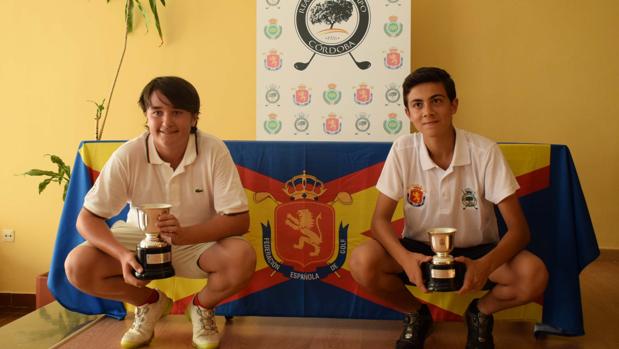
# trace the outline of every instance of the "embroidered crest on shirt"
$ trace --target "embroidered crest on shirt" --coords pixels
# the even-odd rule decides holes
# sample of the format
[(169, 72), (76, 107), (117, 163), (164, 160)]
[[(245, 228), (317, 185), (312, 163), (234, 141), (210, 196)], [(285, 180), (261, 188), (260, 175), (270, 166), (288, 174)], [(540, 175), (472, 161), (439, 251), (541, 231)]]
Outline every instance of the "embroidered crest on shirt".
[(468, 188), (464, 188), (466, 189), (463, 189), (463, 194), (461, 200), (463, 206), (463, 210), (469, 208), (473, 208), (478, 209), (477, 203), (477, 199), (475, 193), (472, 189)]
[(407, 191), (407, 195), (406, 199), (409, 204), (415, 207), (419, 207), (424, 205), (425, 201), (425, 194), (422, 186), (418, 185), (412, 185)]

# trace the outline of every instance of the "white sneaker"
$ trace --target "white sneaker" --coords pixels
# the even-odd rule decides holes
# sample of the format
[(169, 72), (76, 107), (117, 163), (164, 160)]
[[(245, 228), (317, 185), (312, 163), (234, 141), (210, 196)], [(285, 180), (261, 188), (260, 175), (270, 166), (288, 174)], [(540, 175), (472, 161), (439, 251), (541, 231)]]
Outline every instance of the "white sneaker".
[(155, 290), (159, 293), (159, 298), (157, 302), (150, 304), (146, 304), (141, 306), (135, 307), (135, 315), (133, 323), (129, 330), (124, 335), (121, 340), (121, 346), (126, 349), (136, 348), (144, 345), (148, 345), (154, 336), (154, 328), (157, 321), (161, 318), (168, 314), (172, 306), (172, 300), (159, 290)]
[(187, 308), (187, 314), (192, 323), (193, 329), (193, 346), (199, 349), (214, 349), (219, 347), (220, 337), (215, 320), (215, 316), (214, 309), (207, 309), (193, 304), (193, 301)]

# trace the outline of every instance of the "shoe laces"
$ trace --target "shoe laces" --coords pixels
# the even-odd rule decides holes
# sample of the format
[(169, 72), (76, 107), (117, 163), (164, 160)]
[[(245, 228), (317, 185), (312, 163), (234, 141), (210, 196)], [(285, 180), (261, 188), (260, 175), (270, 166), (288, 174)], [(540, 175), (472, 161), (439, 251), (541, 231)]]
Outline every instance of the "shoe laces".
[(201, 329), (205, 331), (207, 335), (211, 335), (218, 334), (218, 330), (216, 324), (214, 315), (214, 310), (210, 309), (204, 309), (196, 305), (196, 311), (199, 316), (199, 320)]
[(131, 326), (131, 329), (138, 330), (142, 324), (145, 320), (146, 316), (150, 309), (151, 308), (147, 305), (148, 306), (142, 306), (136, 307), (135, 316), (134, 320)]

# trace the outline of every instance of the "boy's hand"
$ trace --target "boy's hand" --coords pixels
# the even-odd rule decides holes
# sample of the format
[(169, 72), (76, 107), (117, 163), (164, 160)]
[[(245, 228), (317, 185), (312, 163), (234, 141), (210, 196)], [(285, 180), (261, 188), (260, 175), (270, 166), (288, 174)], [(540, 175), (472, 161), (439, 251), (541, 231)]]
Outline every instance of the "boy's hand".
[(472, 291), (477, 291), (482, 289), (486, 283), (491, 272), (489, 263), (484, 263), (481, 259), (475, 260), (462, 256), (460, 256), (455, 258), (455, 261), (463, 263), (466, 265), (466, 272), (464, 278), (463, 286), (461, 288), (458, 292), (458, 294), (463, 294)]
[(143, 272), (143, 269), (139, 262), (137, 261), (136, 256), (133, 252), (126, 251), (119, 260), (121, 264), (124, 282), (128, 284), (137, 287), (142, 287), (146, 286), (149, 282), (148, 280), (141, 280), (136, 278), (133, 273), (134, 271)]
[(416, 285), (421, 292), (428, 293), (428, 291), (424, 284), (421, 269), (420, 267), (422, 263), (431, 261), (433, 257), (428, 256), (418, 253), (413, 252), (409, 252), (409, 257), (406, 261), (402, 266), (404, 270), (410, 281)]
[(161, 214), (158, 218), (156, 226), (160, 229), (160, 235), (163, 240), (170, 244), (179, 245), (184, 245), (189, 243), (183, 241), (183, 234), (181, 233), (182, 229), (177, 219), (174, 215), (170, 214)]

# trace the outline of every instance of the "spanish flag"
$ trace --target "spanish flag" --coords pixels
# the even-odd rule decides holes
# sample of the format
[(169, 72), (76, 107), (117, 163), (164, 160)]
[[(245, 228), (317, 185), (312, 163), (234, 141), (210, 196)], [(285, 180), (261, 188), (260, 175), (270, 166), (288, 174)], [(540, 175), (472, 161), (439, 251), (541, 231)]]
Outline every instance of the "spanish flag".
[[(246, 237), (254, 247), (258, 258), (255, 275), (246, 289), (222, 302), (217, 308), (217, 314), (231, 316), (253, 315), (389, 319), (401, 319), (402, 315), (379, 299), (363, 292), (351, 277), (348, 262), (351, 251), (370, 237), (370, 222), (378, 193), (375, 186), (391, 144), (379, 143), (283, 142), (251, 142), (227, 141), (227, 145), (237, 166), (250, 205), (251, 225)], [(550, 281), (543, 298), (534, 303), (499, 313), (496, 318), (527, 319), (541, 323), (540, 331), (569, 335), (584, 334), (578, 275), (581, 270), (598, 256), (599, 251), (583, 195), (569, 151), (566, 146), (541, 144), (510, 144), (500, 145), (521, 187), (518, 194), (532, 232), (532, 241), (527, 248), (543, 259), (550, 272)], [(122, 142), (84, 142), (80, 145), (60, 224), (49, 279), (50, 289), (59, 302), (69, 309), (90, 314), (103, 313), (119, 319), (125, 317), (124, 304), (88, 296), (73, 288), (66, 280), (63, 266), (67, 253), (82, 240), (75, 228), (75, 222), (85, 195), (109, 156)], [(420, 299), (430, 305), (435, 320), (459, 320), (470, 300), (482, 293), (459, 296), (450, 293), (424, 294), (411, 287), (411, 291)], [(153, 281), (150, 286), (161, 288), (175, 300), (174, 312), (182, 312), (192, 295), (203, 287), (206, 281), (175, 278)], [(398, 232), (403, 225), (402, 210), (399, 206), (393, 220)], [(126, 210), (108, 223), (126, 216)], [(505, 228), (499, 216), (500, 228)]]

